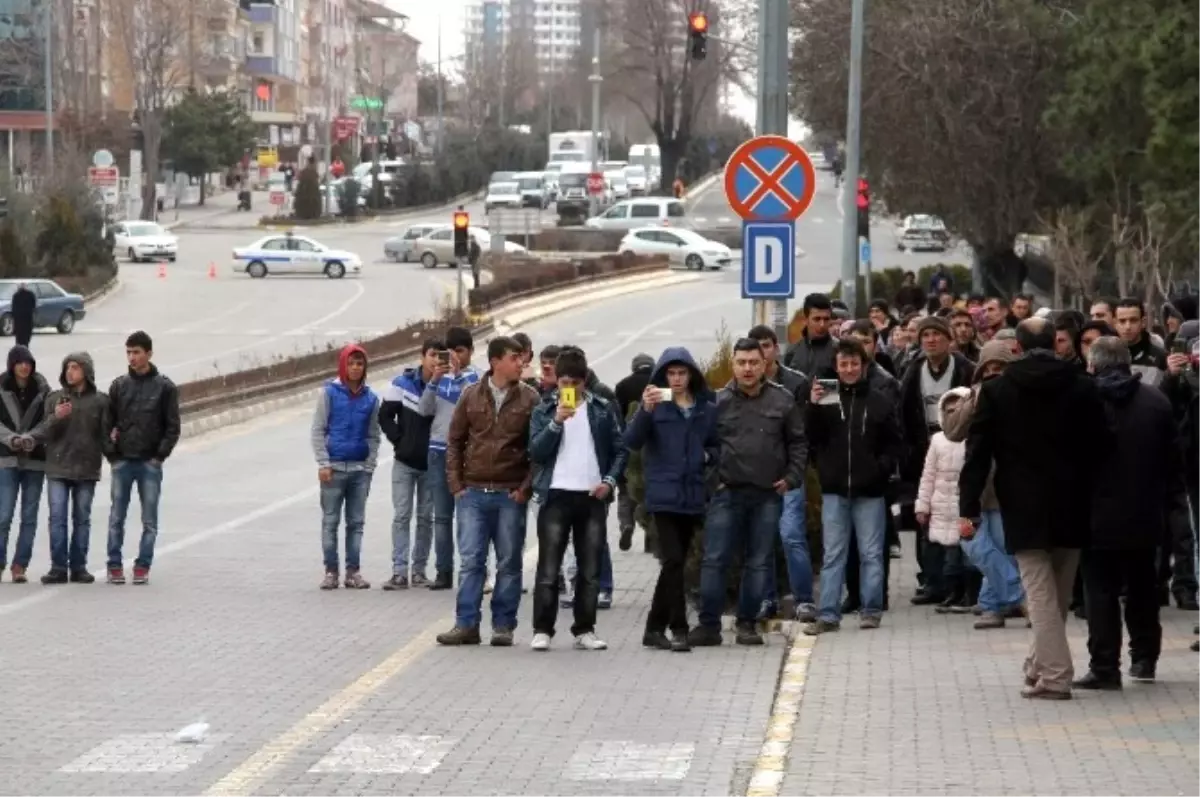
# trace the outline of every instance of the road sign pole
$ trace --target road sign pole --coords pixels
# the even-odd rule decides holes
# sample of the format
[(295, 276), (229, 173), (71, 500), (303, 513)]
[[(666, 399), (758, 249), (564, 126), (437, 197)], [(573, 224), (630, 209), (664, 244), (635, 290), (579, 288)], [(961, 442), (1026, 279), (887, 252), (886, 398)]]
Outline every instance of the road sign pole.
[[(592, 73), (588, 78), (591, 88), (591, 140), (592, 144), (590, 170), (593, 174), (598, 171), (600, 132), (600, 91), (603, 80), (600, 69), (601, 33), (598, 26), (593, 35)], [(590, 216), (598, 216), (599, 206), (599, 195), (591, 195), (589, 204)]]
[(852, 317), (857, 317), (857, 243), (858, 239), (856, 193), (844, 187), (855, 184), (861, 175), (860, 151), (861, 97), (865, 0), (852, 0), (852, 16), (846, 137), (846, 159), (845, 170), (846, 180), (843, 184), (843, 208), (842, 297)]
[[(786, 136), (788, 125), (787, 95), (789, 6), (788, 0), (759, 0), (759, 51), (757, 125), (757, 134)], [(787, 299), (760, 299), (753, 302), (752, 323), (772, 326), (780, 340), (786, 340)], [(743, 251), (743, 267), (745, 268), (747, 255)]]
[(865, 294), (864, 301), (868, 307), (873, 300), (871, 281), (871, 245), (869, 239), (865, 237), (858, 237), (859, 244), (858, 249), (859, 253), (860, 269), (864, 279), (864, 290)]

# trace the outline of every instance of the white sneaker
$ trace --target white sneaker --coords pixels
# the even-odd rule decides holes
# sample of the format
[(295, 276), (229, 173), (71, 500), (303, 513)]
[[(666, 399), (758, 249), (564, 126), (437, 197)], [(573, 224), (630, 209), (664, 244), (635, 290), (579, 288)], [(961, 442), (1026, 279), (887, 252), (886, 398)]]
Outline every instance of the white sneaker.
[(575, 648), (579, 650), (589, 650), (591, 651), (607, 649), (607, 643), (599, 638), (593, 633), (586, 633), (576, 637)]
[(531, 644), (531, 648), (536, 651), (549, 651), (551, 643), (551, 638), (548, 634), (542, 633), (536, 633), (533, 637)]

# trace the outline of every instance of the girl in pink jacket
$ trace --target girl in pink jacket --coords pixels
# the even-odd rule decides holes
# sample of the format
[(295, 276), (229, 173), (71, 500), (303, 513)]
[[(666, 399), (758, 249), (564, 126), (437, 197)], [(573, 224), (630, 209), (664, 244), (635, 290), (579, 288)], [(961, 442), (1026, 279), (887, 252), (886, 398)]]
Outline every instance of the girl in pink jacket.
[[(938, 609), (952, 612), (969, 611), (970, 604), (966, 602), (965, 560), (959, 547), (959, 475), (965, 459), (965, 442), (950, 442), (942, 431), (932, 437), (924, 463), (915, 506), (917, 520), (928, 527), (929, 542), (946, 547), (945, 569), (948, 597)], [(948, 390), (939, 400), (939, 416), (944, 425), (946, 412), (971, 394), (969, 388), (961, 387)]]

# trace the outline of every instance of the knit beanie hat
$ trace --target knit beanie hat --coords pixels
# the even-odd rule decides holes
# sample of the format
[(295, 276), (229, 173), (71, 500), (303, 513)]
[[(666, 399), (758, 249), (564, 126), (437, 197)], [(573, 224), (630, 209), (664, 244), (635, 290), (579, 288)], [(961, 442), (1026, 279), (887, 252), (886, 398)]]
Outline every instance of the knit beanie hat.
[(631, 371), (635, 372), (641, 370), (646, 370), (653, 369), (655, 364), (655, 360), (647, 354), (643, 353), (638, 353), (632, 360)]
[(952, 334), (948, 323), (942, 318), (938, 316), (927, 316), (919, 321), (917, 331), (919, 337), (927, 330), (931, 329), (940, 333), (952, 340)]

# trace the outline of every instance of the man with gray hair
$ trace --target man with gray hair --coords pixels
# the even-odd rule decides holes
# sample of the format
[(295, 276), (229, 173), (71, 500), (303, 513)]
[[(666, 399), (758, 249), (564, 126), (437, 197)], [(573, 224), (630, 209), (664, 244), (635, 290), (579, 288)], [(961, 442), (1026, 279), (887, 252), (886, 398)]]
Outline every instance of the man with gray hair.
[(1006, 548), (1017, 560), (1034, 634), (1031, 647), (1024, 664), (1025, 687), (1021, 696), (1033, 699), (1070, 699), (1074, 673), (1065, 622), (1081, 550), (1087, 545), (1091, 529), (1091, 468), (1080, 468), (1078, 462), (1093, 462), (1108, 450), (1106, 415), (1096, 384), (1077, 367), (1054, 356), (1055, 326), (1046, 319), (1030, 318), (1017, 325), (1017, 342), (1024, 354), (1000, 376), (982, 383), (967, 436), (965, 462), (960, 475), (960, 529), (963, 537), (971, 539), (981, 524), (981, 498), (995, 460), (994, 486), (1005, 531)]
[(1092, 480), (1090, 545), (1082, 557), (1088, 627), (1089, 672), (1073, 684), (1077, 689), (1120, 690), (1121, 590), (1125, 589), (1124, 616), (1129, 637), (1130, 679), (1141, 682), (1153, 682), (1162, 639), (1157, 591), (1157, 550), (1168, 540), (1168, 514), (1184, 494), (1182, 450), (1169, 399), (1161, 390), (1142, 384), (1142, 374), (1133, 372), (1130, 347), (1117, 337), (1100, 337), (1089, 347), (1088, 366), (1105, 405), (1111, 442), (1090, 470)]

